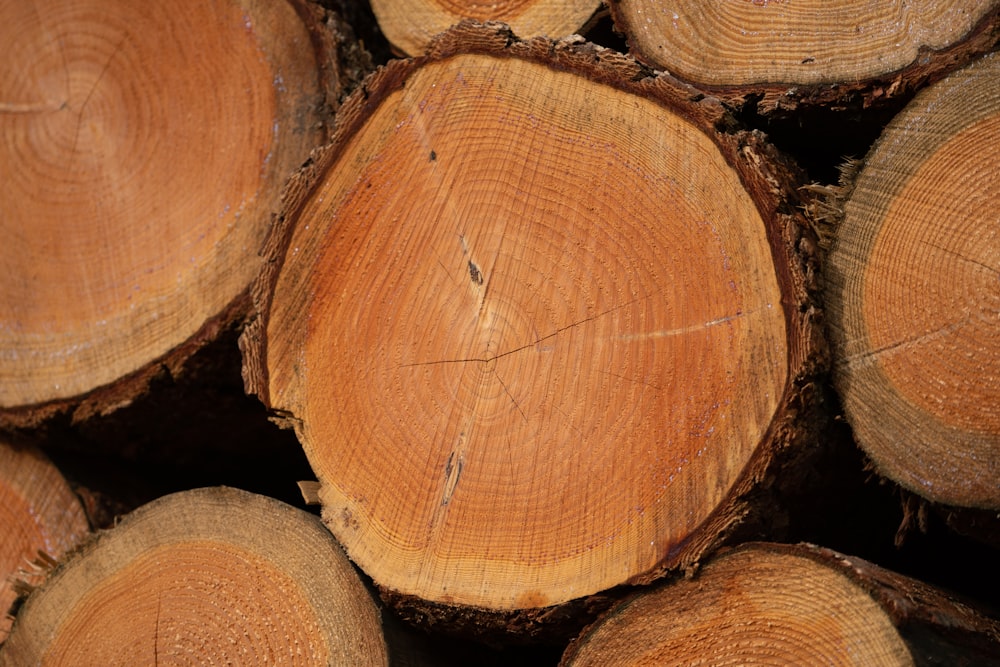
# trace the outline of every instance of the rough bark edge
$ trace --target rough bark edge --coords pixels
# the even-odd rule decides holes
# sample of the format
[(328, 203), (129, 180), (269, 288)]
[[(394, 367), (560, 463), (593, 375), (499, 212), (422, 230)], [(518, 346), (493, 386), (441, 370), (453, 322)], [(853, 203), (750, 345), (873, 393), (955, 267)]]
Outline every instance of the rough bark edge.
[(779, 499), (783, 489), (799, 477), (799, 470), (815, 456), (820, 432), (828, 421), (825, 385), (831, 359), (824, 333), (823, 314), (819, 299), (821, 284), (818, 253), (818, 239), (801, 214), (803, 203), (796, 194), (803, 175), (757, 131), (719, 136), (741, 160), (730, 156), (730, 162), (739, 171), (744, 186), (769, 224), (767, 232), (783, 300), (788, 342), (788, 374), (785, 390), (772, 421), (738, 481), (715, 511), (692, 533), (688, 543), (678, 544), (659, 566), (646, 575), (634, 578), (628, 584), (646, 584), (678, 570), (690, 575), (698, 569), (701, 559), (720, 547), (755, 535), (781, 533), (787, 521)]
[[(33, 574), (41, 575), (41, 581), (33, 584), (19, 578), (12, 581), (18, 595), (7, 614), (11, 616), (16, 624), (20, 610), (28, 601), (34, 591), (44, 587), (54, 575), (60, 572), (78, 558), (82, 558), (97, 549), (101, 542), (114, 535), (114, 531), (123, 521), (126, 525), (133, 520), (133, 515), (142, 516), (147, 510), (146, 506), (155, 503), (161, 499), (154, 499), (148, 503), (131, 509), (120, 515), (116, 514), (109, 523), (98, 525), (93, 523), (94, 519), (87, 512), (87, 519), (91, 522), (91, 531), (73, 547), (57, 558), (43, 551), (39, 551), (36, 558), (28, 564)], [(73, 488), (81, 503), (85, 502)], [(2, 643), (0, 643), (0, 655), (2, 655)]]
[[(781, 288), (788, 341), (788, 379), (779, 406), (758, 448), (726, 498), (690, 537), (675, 546), (658, 566), (622, 584), (621, 590), (653, 581), (676, 569), (692, 572), (704, 556), (724, 542), (751, 513), (763, 486), (769, 486), (794, 457), (787, 454), (801, 448), (819, 427), (820, 382), (829, 365), (817, 292), (816, 238), (802, 215), (797, 189), (803, 176), (758, 133), (743, 130), (718, 100), (666, 74), (654, 72), (632, 58), (584, 41), (579, 35), (555, 41), (544, 38), (518, 39), (506, 24), (464, 21), (439, 37), (422, 57), (391, 62), (371, 75), (342, 106), (332, 142), (314, 151), (302, 170), (291, 178), (282, 197), (283, 205), (262, 251), (266, 265), (252, 289), (253, 315), (239, 342), (244, 356), (243, 374), (246, 391), (259, 397), (282, 427), (294, 427), (298, 420), (292, 415), (278, 413), (270, 403), (266, 365), (267, 351), (266, 330), (273, 294), (300, 211), (354, 134), (389, 94), (403, 87), (408, 77), (423, 65), (461, 54), (514, 58), (581, 75), (591, 81), (648, 99), (679, 115), (710, 137), (736, 172), (765, 222), (771, 256)], [(608, 591), (551, 606), (502, 612), (426, 601), (383, 587), (381, 596), (407, 620), (429, 628), (440, 626), (481, 637), (499, 636), (542, 637), (557, 627), (580, 627), (579, 617), (608, 606), (617, 594)]]
[(364, 44), (356, 35), (355, 30), (345, 14), (347, 8), (339, 9), (326, 8), (314, 3), (319, 0), (286, 0), (292, 4), (309, 32), (318, 66), (320, 87), (324, 100), (321, 116), (326, 124), (328, 140), (330, 135), (333, 116), (349, 93), (374, 69), (373, 57)]
[(839, 175), (837, 184), (810, 183), (799, 188), (805, 199), (803, 210), (807, 220), (815, 235), (819, 249), (819, 253), (824, 260), (833, 243), (837, 228), (843, 220), (845, 215), (844, 207), (855, 187), (858, 175), (864, 164), (865, 159), (848, 158), (838, 166)]
[(949, 506), (934, 506), (934, 510), (940, 516), (947, 527), (955, 533), (989, 547), (1000, 552), (1000, 512), (970, 508), (957, 508)]
[(995, 551), (1000, 551), (1000, 513), (994, 510), (952, 506), (934, 502), (899, 485), (879, 472), (879, 468), (859, 446), (859, 450), (864, 457), (866, 471), (892, 488), (897, 499), (902, 516), (894, 538), (894, 546), (898, 549), (903, 547), (916, 536), (929, 534), (939, 525), (954, 535)]
[(578, 633), (582, 627), (592, 622), (634, 588), (625, 586), (548, 607), (502, 611), (433, 602), (375, 585), (382, 600), (406, 624), (433, 635), (464, 639), (469, 638), (493, 647), (528, 646), (550, 643), (564, 644)]
[[(921, 46), (914, 61), (905, 67), (864, 80), (817, 84), (765, 83), (741, 85), (709, 85), (675, 75), (708, 94), (718, 97), (730, 108), (766, 117), (783, 118), (792, 115), (801, 108), (825, 107), (837, 111), (902, 105), (920, 89), (929, 85), (996, 48), (1000, 43), (1000, 5), (989, 12), (960, 40), (939, 50)], [(655, 68), (654, 61), (643, 54), (632, 36), (622, 29), (631, 53), (639, 60)], [(620, 16), (619, 2), (611, 0), (608, 3), (615, 26), (625, 25)]]
[[(163, 355), (149, 361), (142, 367), (120, 378), (76, 396), (33, 404), (0, 409), (0, 431), (9, 433), (39, 427), (59, 416), (67, 415), (72, 423), (83, 422), (94, 416), (105, 416), (127, 406), (148, 392), (158, 379), (181, 377), (197, 353), (227, 330), (242, 328), (251, 309), (249, 285), (215, 316), (210, 318), (188, 339)], [(324, 140), (329, 138), (333, 115), (347, 95), (371, 68), (371, 57), (354, 36), (352, 28), (335, 12), (321, 8), (310, 0), (284, 0), (290, 4), (309, 34), (317, 64), (318, 89), (322, 98), (316, 114), (324, 128)]]

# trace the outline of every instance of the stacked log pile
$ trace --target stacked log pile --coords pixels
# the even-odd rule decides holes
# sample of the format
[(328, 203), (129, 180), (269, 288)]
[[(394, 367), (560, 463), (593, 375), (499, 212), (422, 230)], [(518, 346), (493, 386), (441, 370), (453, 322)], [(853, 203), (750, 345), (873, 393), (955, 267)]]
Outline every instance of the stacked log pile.
[[(0, 626), (0, 664), (156, 664), (173, 660), (241, 664), (758, 664), (981, 664), (1000, 660), (1000, 588), (992, 572), (1000, 547), (1000, 218), (991, 176), (1000, 139), (1000, 5), (957, 1), (920, 8), (847, 0), (814, 8), (778, 1), (691, 4), (534, 2), (476, 5), (380, 0), (371, 6), (230, 0), (166, 9), (121, 0), (92, 11), (60, 1), (2, 8), (11, 66), (0, 75), (0, 260), (8, 277), (0, 291), (0, 488), (7, 625)], [(94, 490), (62, 479), (106, 467)]]

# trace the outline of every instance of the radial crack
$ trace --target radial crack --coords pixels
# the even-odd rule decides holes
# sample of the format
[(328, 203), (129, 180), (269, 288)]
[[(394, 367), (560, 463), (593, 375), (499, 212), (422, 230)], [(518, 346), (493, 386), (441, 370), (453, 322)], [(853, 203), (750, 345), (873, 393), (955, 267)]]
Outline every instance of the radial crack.
[(509, 390), (507, 386), (494, 368), (493, 373), (496, 378), (507, 395), (526, 423), (529, 421), (526, 415)]
[(1000, 275), (1000, 270), (976, 259), (967, 256), (955, 250), (941, 246), (926, 240), (921, 243), (949, 255), (963, 262), (969, 263), (984, 269), (994, 275)]
[(126, 34), (119, 42), (108, 58), (104, 66), (88, 92), (77, 113), (77, 123), (71, 155), (76, 155), (80, 131), (83, 123), (83, 114), (91, 99), (104, 77), (110, 69), (112, 62), (121, 50), (128, 38)]
[(878, 362), (881, 357), (904, 351), (913, 346), (945, 336), (950, 334), (959, 328), (969, 323), (972, 318), (971, 314), (957, 322), (945, 325), (933, 331), (915, 335), (905, 339), (884, 345), (876, 349), (862, 352), (842, 359), (837, 362), (837, 366), (844, 366), (852, 368), (867, 367)]
[(154, 659), (154, 667), (158, 665), (158, 655), (159, 633), (162, 599), (162, 591), (157, 596), (157, 606), (154, 630), (154, 643), (153, 647)]
[(738, 319), (742, 318), (746, 315), (757, 311), (750, 311), (750, 313), (740, 312), (733, 315), (724, 316), (707, 322), (671, 329), (663, 329), (650, 332), (623, 334), (618, 337), (621, 340), (629, 341), (634, 340), (644, 340), (670, 337), (694, 332), (706, 329)]
[(54, 101), (48, 101), (44, 102), (30, 102), (26, 103), (0, 102), (0, 113), (23, 114), (33, 113), (52, 112), (58, 111), (65, 108), (66, 104)]
[(553, 332), (518, 347), (492, 356), (455, 359), (450, 359), (402, 364), (396, 368), (404, 368), (445, 364), (468, 363), (475, 362), (488, 363), (535, 346), (568, 330), (574, 328), (632, 304), (637, 300), (629, 302), (559, 328)]
[(662, 387), (649, 381), (647, 381), (641, 378), (630, 377), (604, 370), (599, 369), (598, 372), (605, 375), (623, 380), (637, 384), (640, 384), (649, 387), (658, 391), (662, 391)]

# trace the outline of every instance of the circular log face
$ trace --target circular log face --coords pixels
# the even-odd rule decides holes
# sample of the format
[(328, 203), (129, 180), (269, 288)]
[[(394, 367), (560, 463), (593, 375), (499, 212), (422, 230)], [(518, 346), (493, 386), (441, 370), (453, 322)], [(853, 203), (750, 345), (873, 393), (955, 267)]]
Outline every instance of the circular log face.
[(785, 552), (749, 547), (717, 559), (700, 571), (694, 580), (684, 580), (639, 595), (616, 608), (576, 640), (562, 660), (569, 667), (620, 665), (702, 664), (723, 665), (855, 665), (900, 667), (914, 662), (892, 619), (866, 589), (843, 574), (841, 562), (825, 563), (809, 549), (792, 547)]
[(137, 370), (186, 341), (244, 291), (259, 265), (257, 253), (284, 178), (320, 139), (309, 116), (318, 96), (318, 79), (307, 30), (293, 8), (285, 3), (191, 2), (167, 5), (114, 1), (93, 4), (53, 0), (42, 3), (6, 3), (0, 35), (6, 64), (0, 77), (0, 229), (0, 265), (5, 276), (0, 293), (0, 407), (29, 405), (78, 395)]
[(920, 49), (941, 49), (962, 40), (997, 3), (978, 0), (895, 2), (871, 2), (867, 0), (845, 0), (804, 2), (780, 0), (727, 0), (691, 3), (680, 0), (623, 0), (610, 4), (616, 21), (642, 59), (690, 81), (713, 86), (734, 86), (771, 83), (808, 84), (847, 82), (869, 79), (900, 70), (917, 61)]
[(845, 218), (829, 260), (833, 286), (831, 309), (835, 340), (841, 351), (836, 375), (850, 419), (860, 442), (884, 473), (916, 492), (936, 501), (965, 506), (1000, 508), (1000, 285), (1000, 201), (993, 183), (996, 171), (995, 154), (985, 148), (1000, 145), (1000, 60), (992, 56), (927, 90), (893, 123), (867, 161), (845, 209)]
[(270, 403), (291, 414), (320, 481), (325, 520), (358, 563), (381, 584), (428, 599), (503, 608), (543, 606), (590, 594), (649, 571), (683, 543), (722, 501), (762, 440), (785, 389), (788, 357), (781, 297), (763, 221), (736, 173), (706, 134), (659, 104), (535, 63), (469, 54), (423, 65), (390, 94), (343, 146), (301, 208), (273, 294), (266, 336)]
[(125, 517), (121, 524), (101, 535), (58, 569), (22, 608), (0, 660), (0, 664), (78, 664), (82, 655), (93, 665), (170, 664), (386, 665), (386, 650), (374, 601), (333, 539), (314, 516), (271, 499), (232, 489), (218, 488), (183, 492), (162, 498)]

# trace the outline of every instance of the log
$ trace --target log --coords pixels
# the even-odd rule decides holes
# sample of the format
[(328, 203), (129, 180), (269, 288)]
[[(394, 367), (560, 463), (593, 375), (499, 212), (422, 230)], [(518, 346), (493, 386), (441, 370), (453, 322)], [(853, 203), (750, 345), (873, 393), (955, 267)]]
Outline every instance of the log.
[(568, 647), (560, 664), (569, 667), (594, 665), (655, 664), (945, 665), (986, 665), (1000, 660), (1000, 624), (945, 593), (862, 560), (815, 546), (749, 543), (713, 559), (695, 576), (641, 592), (610, 611)]
[(561, 39), (582, 29), (602, 5), (594, 0), (519, 0), (495, 3), (456, 2), (452, 0), (372, 0), (371, 5), (381, 31), (402, 56), (417, 56), (423, 54), (435, 36), (463, 20), (469, 19), (481, 22), (496, 21), (507, 23), (520, 38), (542, 36)]
[(916, 87), (994, 48), (1000, 36), (1000, 3), (962, 0), (891, 3), (857, 0), (786, 2), (782, 0), (727, 0), (722, 2), (694, 3), (677, 0), (622, 0), (608, 3), (617, 26), (626, 36), (632, 53), (641, 60), (735, 103), (751, 102), (761, 114), (784, 113), (804, 104), (858, 107), (857, 97), (864, 106), (910, 95)]
[[(287, 535), (303, 515), (271, 501), (216, 489), (180, 510), (171, 497), (137, 513), (75, 554), (37, 544), (18, 550), (0, 611), (21, 611), (0, 664), (331, 662), (319, 617), (366, 618), (366, 637), (335, 645), (368, 646), (394, 664), (554, 664), (586, 621), (625, 595), (637, 594), (566, 652), (567, 665), (608, 646), (649, 647), (652, 616), (641, 615), (644, 633), (616, 629), (648, 590), (683, 625), (721, 607), (730, 614), (721, 631), (704, 624), (662, 660), (697, 662), (742, 628), (736, 643), (779, 655), (767, 632), (787, 620), (743, 616), (736, 593), (766, 583), (784, 598), (757, 606), (824, 628), (857, 620), (862, 639), (878, 627), (876, 657), (950, 664), (996, 662), (996, 627), (943, 595), (848, 557), (814, 548), (752, 545), (714, 557), (719, 547), (762, 538), (818, 541), (996, 605), (995, 564), (1000, 533), (995, 501), (995, 417), (996, 217), (988, 182), (996, 72), (978, 87), (948, 74), (998, 48), (1000, 3), (991, 0), (945, 21), (955, 5), (899, 7), (911, 20), (882, 60), (896, 68), (796, 82), (787, 76), (713, 81), (655, 61), (629, 36), (637, 61), (573, 38), (523, 40), (530, 28), (463, 27), (370, 78), (327, 128), (341, 97), (367, 64), (344, 71), (345, 51), (362, 60), (378, 29), (341, 23), (340, 12), (361, 16), (368, 4), (325, 0), (326, 14), (307, 0), (217, 0), (165, 8), (111, 0), (97, 7), (49, 0), (0, 8), (6, 69), (0, 75), (0, 267), (0, 432), (16, 427), (51, 456), (71, 485), (48, 472), (28, 474), (40, 501), (0, 480), (0, 542), (20, 534), (14, 522), (90, 518), (91, 528), (114, 521), (91, 513), (114, 484), (83, 496), (76, 472), (127, 472), (146, 498), (184, 488), (228, 483), (282, 498), (307, 475), (329, 532), (307, 517), (316, 550)], [(844, 397), (867, 382), (854, 366), (887, 362), (880, 376), (896, 383), (904, 361), (920, 372), (951, 368), (909, 394), (893, 383), (888, 394), (928, 400), (915, 421), (886, 419), (902, 411), (879, 400), (845, 412), (861, 445), (887, 420), (907, 457), (936, 467), (904, 491), (865, 471), (843, 422), (827, 429), (827, 357), (817, 294), (825, 279), (827, 293), (889, 299), (854, 316), (832, 306), (836, 385)], [(744, 0), (676, 10), (717, 42), (666, 48), (703, 61), (797, 17), (801, 0)], [(770, 144), (786, 147), (821, 181), (845, 152), (862, 156), (885, 123), (916, 91), (944, 78), (920, 116), (906, 113), (826, 204), (839, 225), (805, 224), (799, 209), (817, 194)], [(328, 573), (348, 571), (332, 533), (371, 576), (393, 617), (380, 631), (367, 593), (355, 599), (366, 611), (335, 611), (338, 595), (314, 591)], [(877, 53), (877, 43), (850, 45), (839, 36), (891, 36), (855, 11), (845, 31), (820, 37), (842, 56)], [(812, 600), (830, 580), (849, 602), (810, 612), (789, 591), (803, 581)], [(838, 58), (803, 53), (788, 71), (828, 72)], [(211, 537), (137, 538), (137, 522), (155, 536), (208, 526)], [(727, 9), (751, 12), (734, 32), (711, 19)], [(834, 2), (812, 12), (811, 29), (848, 11)], [(246, 385), (290, 432), (276, 432), (238, 374), (244, 361)], [(950, 480), (962, 481), (952, 496), (915, 496)], [(284, 173), (268, 171), (280, 153), (254, 144), (286, 145)], [(0, 454), (0, 476), (30, 467)], [(121, 544), (153, 545), (126, 564)], [(792, 34), (764, 54), (778, 65)], [(768, 64), (737, 49), (737, 67)], [(330, 139), (320, 151), (278, 192), (312, 149)], [(254, 319), (237, 349), (235, 342), (251, 305)], [(830, 272), (816, 269), (855, 242)], [(261, 181), (244, 196), (229, 184)], [(881, 210), (872, 228), (850, 225)], [(293, 569), (270, 558), (292, 551)], [(802, 475), (802, 450), (818, 454)], [(35, 503), (22, 520), (5, 513)], [(832, 647), (812, 634), (806, 649)], [(933, 110), (958, 122), (927, 122)], [(33, 466), (45, 458), (19, 448)], [(70, 505), (53, 517), (57, 495)]]
[(261, 265), (257, 255), (285, 180), (326, 137), (327, 108), (343, 93), (333, 39), (322, 24), (324, 14), (300, 2), (221, 1), (148, 6), (120, 0), (90, 4), (52, 0), (42, 3), (8, 3), (3, 9), (0, 33), (8, 64), (0, 75), (0, 206), (3, 210), (0, 266), (9, 278), (0, 288), (0, 425), (23, 427), (40, 423), (55, 413), (79, 406), (77, 417), (110, 411), (132, 400), (163, 367), (176, 374), (192, 353), (246, 313), (246, 289)]
[(727, 122), (719, 104), (663, 76), (654, 76), (625, 57), (579, 41), (519, 40), (505, 27), (462, 23), (422, 58), (390, 63), (343, 106), (335, 139), (290, 186), (286, 207), (266, 250), (269, 263), (254, 291), (258, 315), (242, 337), (247, 388), (295, 430), (319, 479), (324, 521), (357, 564), (385, 591), (434, 603), (502, 612), (549, 607), (694, 563), (744, 516), (747, 493), (758, 487), (775, 455), (802, 437), (811, 379), (820, 369), (818, 330), (797, 249), (801, 235), (792, 182), (776, 154), (756, 133), (716, 131)]
[(273, 499), (219, 486), (183, 492), (160, 498), (125, 517), (117, 527), (101, 533), (53, 573), (26, 601), (0, 654), (0, 665), (57, 664), (92, 665), (151, 664), (218, 664), (387, 665), (387, 653), (374, 600), (318, 518)]
[(996, 169), (994, 152), (983, 148), (1000, 144), (1000, 58), (993, 54), (925, 90), (888, 126), (833, 209), (842, 209), (827, 262), (828, 288), (825, 300), (835, 356), (834, 380), (855, 436), (880, 473), (934, 503), (1000, 511), (1000, 381), (1000, 326), (1000, 235), (998, 231), (1000, 203), (992, 182)]
[(43, 453), (32, 447), (16, 445), (0, 439), (0, 615), (0, 644), (4, 641), (10, 629), (12, 618), (6, 615), (22, 592), (41, 583), (47, 568), (80, 543), (89, 534), (90, 526), (83, 506), (59, 471)]

